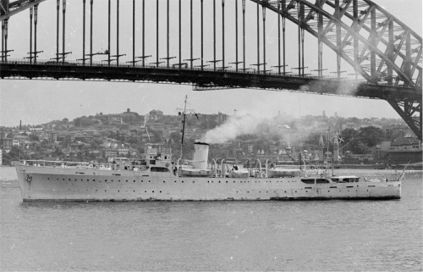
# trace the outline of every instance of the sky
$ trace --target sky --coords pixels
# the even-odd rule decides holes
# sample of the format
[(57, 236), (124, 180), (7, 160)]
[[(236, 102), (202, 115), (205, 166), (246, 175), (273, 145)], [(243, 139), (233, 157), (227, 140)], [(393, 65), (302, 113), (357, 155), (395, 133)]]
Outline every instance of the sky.
[[(72, 119), (79, 116), (100, 113), (120, 113), (127, 109), (144, 114), (153, 109), (158, 109), (168, 114), (177, 114), (177, 108), (182, 108), (185, 95), (188, 95), (188, 107), (200, 113), (213, 113), (222, 112), (231, 114), (235, 111), (248, 113), (274, 115), (281, 113), (293, 116), (318, 115), (324, 111), (329, 115), (336, 113), (341, 116), (400, 118), (387, 101), (343, 96), (315, 95), (290, 91), (278, 91), (243, 89), (233, 89), (195, 92), (190, 85), (172, 85), (145, 83), (99, 82), (36, 80), (0, 80), (0, 126), (17, 126), (21, 119), (23, 124), (38, 124), (65, 118)], [(422, 31), (422, 0), (377, 0), (376, 2), (421, 35)], [(12, 18), (10, 22), (10, 33), (9, 48), (15, 49), (11, 58), (22, 58), (27, 51), (25, 47), (28, 43), (28, 13), (27, 11)], [(55, 41), (54, 34), (55, 16), (49, 16), (54, 10), (55, 1), (47, 0), (39, 14), (39, 46), (42, 50), (54, 52)], [(66, 46), (74, 49), (79, 41), (77, 35), (82, 32), (74, 21), (79, 10), (72, 10), (72, 2), (68, 0), (68, 10), (67, 21), (69, 36)], [(306, 54), (311, 55), (308, 59), (314, 61), (315, 42), (306, 37)], [(94, 45), (99, 44), (95, 50), (103, 50), (106, 33), (96, 33)], [(122, 12), (121, 36), (131, 34), (125, 25), (131, 17)], [(129, 53), (132, 42), (122, 42), (121, 50)], [(289, 57), (296, 58), (296, 50), (287, 46)], [(101, 14), (96, 17), (95, 24), (102, 24)], [(122, 9), (132, 1), (122, 0)], [(334, 56), (329, 52), (325, 56), (328, 60)], [(269, 27), (269, 37), (276, 29)], [(246, 32), (252, 32), (249, 26)], [(231, 38), (231, 28), (228, 35)]]

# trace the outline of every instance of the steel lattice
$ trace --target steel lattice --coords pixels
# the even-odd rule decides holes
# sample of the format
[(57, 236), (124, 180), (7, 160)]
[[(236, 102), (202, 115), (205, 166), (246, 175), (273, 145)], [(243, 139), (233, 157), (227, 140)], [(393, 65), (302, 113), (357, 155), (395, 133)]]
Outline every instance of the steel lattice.
[[(340, 72), (340, 60), (342, 59), (348, 63), (366, 80), (369, 85), (377, 85), (379, 89), (384, 86), (397, 89), (397, 93), (393, 92), (386, 92), (372, 96), (387, 100), (407, 123), (421, 140), (422, 136), (422, 38), (398, 19), (375, 3), (369, 0), (250, 0), (277, 13), (284, 19), (287, 19), (298, 25), (301, 31), (306, 31), (318, 39), (319, 47), (319, 69), (322, 69), (321, 59), (321, 45), (324, 44), (335, 52), (337, 56), (337, 72), (339, 78)], [(38, 5), (45, 0), (0, 0), (0, 17), (3, 35), (7, 35), (8, 18), (24, 10)], [(7, 54), (7, 43), (4, 53)], [(401, 93), (402, 89), (408, 92)]]

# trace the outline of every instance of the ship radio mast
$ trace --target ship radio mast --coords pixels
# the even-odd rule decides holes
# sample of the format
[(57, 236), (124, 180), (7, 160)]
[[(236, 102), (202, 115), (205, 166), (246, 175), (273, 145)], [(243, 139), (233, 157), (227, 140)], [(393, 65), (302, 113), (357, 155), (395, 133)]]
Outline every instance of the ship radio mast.
[(195, 111), (191, 109), (187, 109), (187, 101), (188, 97), (186, 94), (184, 102), (184, 106), (178, 114), (181, 115), (182, 115), (182, 121), (181, 140), (181, 150), (180, 159), (182, 159), (183, 155), (183, 148), (184, 142), (185, 132), (187, 117), (188, 114), (194, 114), (199, 120), (198, 114), (194, 112)]
[(184, 141), (185, 131), (186, 117), (187, 95), (185, 96), (183, 112), (181, 113), (180, 111), (180, 113), (182, 116), (182, 122), (181, 139), (181, 150), (180, 159), (182, 159), (183, 155), (183, 149)]

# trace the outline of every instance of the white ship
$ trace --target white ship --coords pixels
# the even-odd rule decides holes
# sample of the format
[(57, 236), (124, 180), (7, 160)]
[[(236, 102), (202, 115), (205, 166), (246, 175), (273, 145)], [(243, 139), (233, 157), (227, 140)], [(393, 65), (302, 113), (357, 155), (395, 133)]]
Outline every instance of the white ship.
[(209, 163), (208, 158), (209, 145), (205, 143), (196, 143), (193, 160), (187, 163), (180, 160), (173, 164), (171, 154), (166, 152), (162, 145), (149, 145), (146, 154), (146, 165), (142, 165), (135, 162), (129, 163), (117, 163), (106, 165), (95, 165), (87, 163), (54, 162), (42, 161), (24, 161), (16, 164), (16, 168), (23, 201), (55, 200), (54, 201), (203, 201), (228, 200), (301, 200), (324, 199), (399, 199), (401, 195), (401, 180), (403, 175), (387, 178), (369, 178), (350, 175), (334, 175), (327, 172), (323, 173), (310, 172), (303, 169), (269, 169), (266, 162), (266, 167), (245, 168), (235, 165), (228, 166), (223, 160), (218, 163), (214, 160)]

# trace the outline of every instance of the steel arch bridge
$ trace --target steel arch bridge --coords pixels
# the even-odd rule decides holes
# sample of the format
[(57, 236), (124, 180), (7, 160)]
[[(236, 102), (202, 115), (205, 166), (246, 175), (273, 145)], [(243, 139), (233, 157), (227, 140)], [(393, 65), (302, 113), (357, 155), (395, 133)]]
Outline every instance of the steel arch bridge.
[[(129, 7), (126, 11), (132, 19), (131, 29), (129, 51), (120, 51), (119, 42), (125, 41), (119, 33), (122, 9), (118, 0), (109, 1), (83, 0), (76, 1), (56, 0), (0, 0), (0, 17), (2, 24), (2, 39), (0, 73), (1, 78), (108, 80), (144, 81), (193, 84), (200, 90), (238, 88), (287, 89), (311, 92), (359, 96), (386, 100), (405, 121), (421, 141), (422, 137), (422, 38), (394, 16), (371, 0), (217, 0), (126, 0)], [(51, 35), (51, 43), (57, 46), (50, 51), (51, 59), (42, 61), (41, 54), (47, 54), (38, 48), (37, 26), (43, 6), (49, 3), (55, 4), (56, 13), (48, 16), (56, 19), (55, 35)], [(29, 9), (29, 52), (26, 58), (12, 58), (13, 54), (20, 55), (8, 43), (9, 35), (22, 35), (8, 31), (14, 17)], [(71, 25), (82, 24), (81, 33), (77, 33), (81, 44), (76, 51), (79, 59), (72, 61), (66, 38), (66, 12), (74, 6), (82, 6), (82, 11), (70, 21)], [(102, 52), (94, 49), (93, 33), (100, 28), (92, 23), (97, 4), (105, 4), (107, 41), (102, 44), (108, 48)], [(310, 40), (314, 40), (317, 53), (317, 67), (309, 75), (308, 63), (316, 64), (316, 58), (306, 56)], [(324, 48), (329, 50), (334, 56), (331, 64), (327, 65), (323, 56)], [(287, 70), (289, 60), (294, 55), (294, 74)], [(334, 75), (328, 77), (324, 71), (334, 66)], [(352, 78), (344, 76), (348, 68), (354, 74)], [(296, 27), (295, 32), (289, 33), (288, 23)], [(286, 43), (294, 43), (294, 54)], [(102, 62), (95, 61), (100, 57), (107, 58)], [(154, 49), (147, 52), (149, 44)]]

